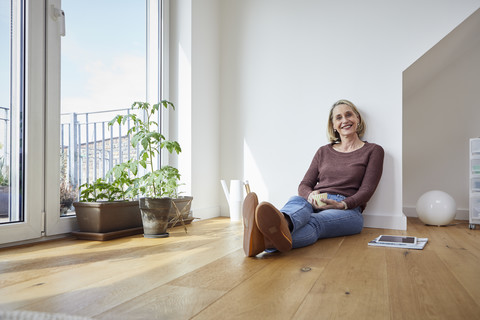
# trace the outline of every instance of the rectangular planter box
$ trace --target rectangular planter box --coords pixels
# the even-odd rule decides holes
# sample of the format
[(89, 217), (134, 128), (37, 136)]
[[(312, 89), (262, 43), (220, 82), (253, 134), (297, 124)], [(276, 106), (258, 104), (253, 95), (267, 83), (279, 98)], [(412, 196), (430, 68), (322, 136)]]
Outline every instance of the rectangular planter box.
[(122, 230), (142, 227), (142, 221), (138, 201), (129, 201), (119, 202), (76, 202), (73, 204), (75, 208), (78, 224), (81, 232), (96, 233), (107, 233)]

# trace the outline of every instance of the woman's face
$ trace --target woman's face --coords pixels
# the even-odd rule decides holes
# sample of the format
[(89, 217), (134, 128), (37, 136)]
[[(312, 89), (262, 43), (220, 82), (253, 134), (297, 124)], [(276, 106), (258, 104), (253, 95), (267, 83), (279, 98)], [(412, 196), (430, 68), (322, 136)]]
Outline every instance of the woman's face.
[(332, 113), (333, 119), (332, 118), (333, 128), (339, 133), (341, 137), (356, 134), (357, 127), (360, 121), (359, 117), (356, 114), (351, 107), (345, 104), (340, 104), (334, 108)]

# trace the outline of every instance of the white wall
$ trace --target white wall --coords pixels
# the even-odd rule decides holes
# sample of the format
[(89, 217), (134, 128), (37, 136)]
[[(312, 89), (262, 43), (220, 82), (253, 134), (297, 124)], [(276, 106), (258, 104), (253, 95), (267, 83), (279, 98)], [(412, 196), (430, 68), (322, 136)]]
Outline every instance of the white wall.
[(416, 217), (415, 205), (418, 198), (426, 191), (438, 189), (449, 193), (457, 202), (457, 218), (468, 219), (468, 198), (469, 138), (480, 137), (480, 107), (478, 101), (480, 101), (480, 9), (479, 9), (406, 70), (404, 74), (404, 80), (403, 169), (403, 189), (405, 213)]
[[(183, 123), (178, 126), (180, 137), (182, 130), (190, 130), (191, 150), (186, 152), (191, 162), (185, 166), (191, 176), (190, 187), (195, 198), (194, 208), (208, 217), (206, 212), (221, 204), (223, 216), (228, 214), (227, 204), (221, 193), (219, 179), (248, 179), (261, 200), (268, 200), (281, 207), (291, 195), (296, 194), (298, 184), (307, 168), (316, 149), (327, 142), (325, 133), (327, 112), (333, 102), (341, 98), (351, 99), (363, 112), (369, 126), (365, 139), (384, 146), (386, 153), (383, 177), (378, 190), (365, 212), (367, 226), (404, 229), (406, 224), (402, 211), (402, 72), (478, 7), (479, 1), (430, 0), (416, 1), (365, 1), (345, 0), (341, 1), (233, 0), (171, 0), (173, 34), (170, 40), (171, 73), (175, 73), (170, 84), (177, 99), (186, 99), (177, 105), (190, 111), (188, 129), (182, 129)], [(181, 53), (176, 47), (190, 31), (191, 48), (189, 54), (190, 69), (181, 69)], [(212, 105), (196, 97), (212, 97)], [(191, 77), (188, 85), (178, 79)], [(216, 147), (214, 136), (220, 139)]]
[(192, 106), (192, 170), (193, 174), (192, 193), (195, 198), (195, 217), (208, 218), (220, 216), (220, 201), (218, 192), (220, 185), (219, 179), (220, 155), (219, 144), (221, 132), (219, 127), (220, 115), (220, 107), (219, 103), (220, 95), (220, 81), (219, 18), (219, 11), (218, 0), (193, 0), (192, 45), (193, 50), (192, 65)]
[(219, 120), (220, 115), (219, 102), (219, 52), (218, 0), (203, 0), (199, 1), (185, 0), (172, 1), (168, 2), (170, 7), (170, 37), (169, 41), (170, 77), (170, 99), (175, 102), (177, 107), (176, 111), (170, 113), (171, 139), (178, 139), (183, 151), (178, 157), (172, 157), (171, 162), (178, 165), (182, 178), (184, 195), (194, 195), (192, 206), (195, 217), (204, 219), (220, 216), (219, 179)]
[[(297, 187), (316, 149), (327, 142), (325, 134), (327, 112), (331, 104), (339, 98), (351, 99), (364, 113), (369, 126), (365, 139), (381, 144), (386, 150), (383, 179), (365, 214), (367, 226), (372, 226), (403, 229), (406, 225), (402, 210), (402, 72), (478, 7), (480, 1), (365, 1), (347, 0), (343, 1), (223, 0), (221, 4), (221, 159), (220, 176), (227, 179), (240, 178), (249, 179), (253, 189), (258, 192), (260, 200), (267, 200), (281, 207), (290, 196), (296, 194)], [(221, 209), (226, 210), (226, 202)]]

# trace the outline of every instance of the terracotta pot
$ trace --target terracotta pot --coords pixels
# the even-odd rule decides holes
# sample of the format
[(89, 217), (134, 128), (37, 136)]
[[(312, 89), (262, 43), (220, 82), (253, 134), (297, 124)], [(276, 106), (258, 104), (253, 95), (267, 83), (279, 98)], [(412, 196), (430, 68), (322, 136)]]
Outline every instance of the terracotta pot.
[(140, 227), (142, 226), (142, 221), (139, 208), (139, 201), (119, 201), (117, 202), (74, 202), (74, 205), (78, 224), (81, 232), (104, 233)]
[(159, 238), (168, 237), (169, 235), (166, 231), (168, 227), (169, 218), (169, 214), (172, 206), (172, 198), (140, 198), (139, 203), (142, 219), (144, 231), (144, 237), (149, 238)]

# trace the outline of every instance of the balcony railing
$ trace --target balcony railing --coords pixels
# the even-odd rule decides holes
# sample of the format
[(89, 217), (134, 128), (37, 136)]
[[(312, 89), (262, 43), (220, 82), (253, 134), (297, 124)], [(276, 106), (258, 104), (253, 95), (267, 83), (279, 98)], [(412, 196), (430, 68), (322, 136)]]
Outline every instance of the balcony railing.
[(62, 114), (60, 131), (61, 165), (61, 174), (62, 182), (68, 182), (73, 188), (80, 192), (79, 188), (82, 184), (94, 181), (98, 178), (103, 177), (114, 165), (138, 157), (138, 149), (134, 149), (131, 145), (129, 137), (126, 133), (130, 128), (131, 123), (128, 121), (123, 125), (115, 124), (109, 128), (108, 122), (118, 114), (126, 115), (131, 113), (132, 109), (118, 109), (114, 110), (83, 113), (70, 113)]
[[(80, 186), (85, 183), (90, 183), (101, 177), (105, 177), (106, 173), (117, 164), (138, 157), (139, 149), (132, 147), (127, 132), (130, 128), (131, 122), (120, 125), (116, 122), (112, 127), (107, 124), (117, 115), (127, 115), (133, 112), (130, 108), (103, 111), (61, 114), (60, 139), (60, 160), (61, 165), (60, 202), (65, 192), (74, 193), (73, 198), (78, 199), (81, 191)], [(8, 177), (9, 168), (8, 161), (10, 153), (9, 144), (9, 108), (0, 107), (0, 177)], [(8, 221), (9, 211), (9, 193), (2, 194), (0, 189), (0, 223)], [(61, 211), (62, 215), (67, 213)], [(70, 205), (69, 210), (73, 209)]]

